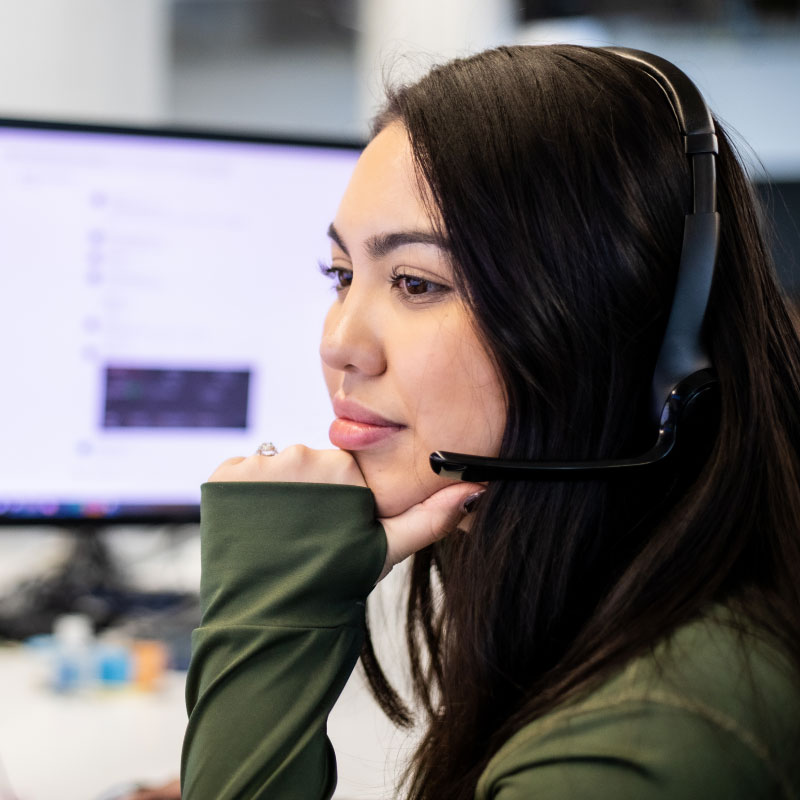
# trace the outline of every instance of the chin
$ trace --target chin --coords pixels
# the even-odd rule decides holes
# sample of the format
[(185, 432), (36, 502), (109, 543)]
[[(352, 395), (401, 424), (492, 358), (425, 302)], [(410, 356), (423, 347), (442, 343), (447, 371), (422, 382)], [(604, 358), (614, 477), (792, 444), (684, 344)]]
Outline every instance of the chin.
[(417, 466), (381, 468), (355, 453), (355, 458), (367, 484), (375, 496), (378, 517), (393, 517), (421, 502), (451, 482), (437, 476), (429, 469), (430, 476), (420, 476)]

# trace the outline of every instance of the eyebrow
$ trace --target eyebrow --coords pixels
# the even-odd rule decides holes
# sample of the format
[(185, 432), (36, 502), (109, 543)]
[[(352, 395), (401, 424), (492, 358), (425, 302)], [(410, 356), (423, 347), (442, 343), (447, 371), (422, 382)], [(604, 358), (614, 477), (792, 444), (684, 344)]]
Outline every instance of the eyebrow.
[[(394, 250), (405, 245), (418, 244), (433, 245), (445, 251), (449, 250), (447, 240), (437, 233), (430, 231), (411, 230), (379, 234), (369, 237), (366, 243), (366, 249), (371, 258), (376, 260), (384, 257)], [(332, 222), (328, 229), (328, 237), (333, 240), (349, 258), (350, 254), (335, 226)]]

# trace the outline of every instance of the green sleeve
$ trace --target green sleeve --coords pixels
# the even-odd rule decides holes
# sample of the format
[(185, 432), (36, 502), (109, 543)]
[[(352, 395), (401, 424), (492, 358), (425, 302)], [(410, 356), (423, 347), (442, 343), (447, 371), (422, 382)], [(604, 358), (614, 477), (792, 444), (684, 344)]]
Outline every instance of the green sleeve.
[(330, 798), (336, 784), (336, 761), (326, 733), (327, 717), (358, 659), (364, 635), (365, 599), (377, 579), (385, 560), (386, 542), (382, 527), (376, 520), (372, 492), (362, 487), (291, 483), (231, 483), (206, 483), (201, 490), (202, 625), (194, 632), (186, 695), (189, 718), (182, 757), (182, 797), (186, 800)]

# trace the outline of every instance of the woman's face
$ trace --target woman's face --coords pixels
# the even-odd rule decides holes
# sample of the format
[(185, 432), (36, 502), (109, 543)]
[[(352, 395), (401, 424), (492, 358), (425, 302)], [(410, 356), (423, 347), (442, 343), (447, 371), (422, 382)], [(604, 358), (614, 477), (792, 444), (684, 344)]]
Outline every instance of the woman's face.
[(453, 275), (446, 250), (438, 239), (419, 194), (409, 142), (403, 127), (395, 122), (376, 136), (361, 155), (329, 232), (333, 244), (330, 271), (337, 294), (325, 321), (321, 347), (324, 374), (336, 417), (329, 430), (332, 444), (352, 453), (376, 499), (380, 516), (393, 516), (428, 497), (449, 482), (431, 472), (428, 455), (438, 449), (492, 456), (498, 453), (505, 422), (505, 396), (491, 359), (478, 339), (467, 310), (453, 287)]

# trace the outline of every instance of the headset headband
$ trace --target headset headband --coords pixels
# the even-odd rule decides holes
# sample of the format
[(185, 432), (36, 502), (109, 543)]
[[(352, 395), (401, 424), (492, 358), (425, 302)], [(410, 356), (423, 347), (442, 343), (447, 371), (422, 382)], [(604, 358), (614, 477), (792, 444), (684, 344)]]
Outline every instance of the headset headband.
[(716, 210), (716, 159), (718, 144), (712, 115), (699, 91), (689, 78), (673, 64), (653, 54), (638, 50), (611, 47), (602, 49), (633, 62), (656, 82), (668, 99), (684, 142), (684, 149), (692, 164), (693, 186), (693, 209), (685, 218), (683, 241), (672, 305), (655, 368), (652, 387), (652, 418), (659, 427), (657, 442), (650, 450), (639, 457), (579, 462), (530, 462), (490, 458), (440, 451), (430, 454), (430, 465), (435, 472), (449, 478), (470, 481), (501, 479), (523, 480), (604, 478), (627, 473), (663, 462), (674, 450), (679, 425), (687, 410), (697, 399), (714, 391), (717, 381), (702, 340), (702, 326), (711, 286), (718, 247), (720, 217)]

